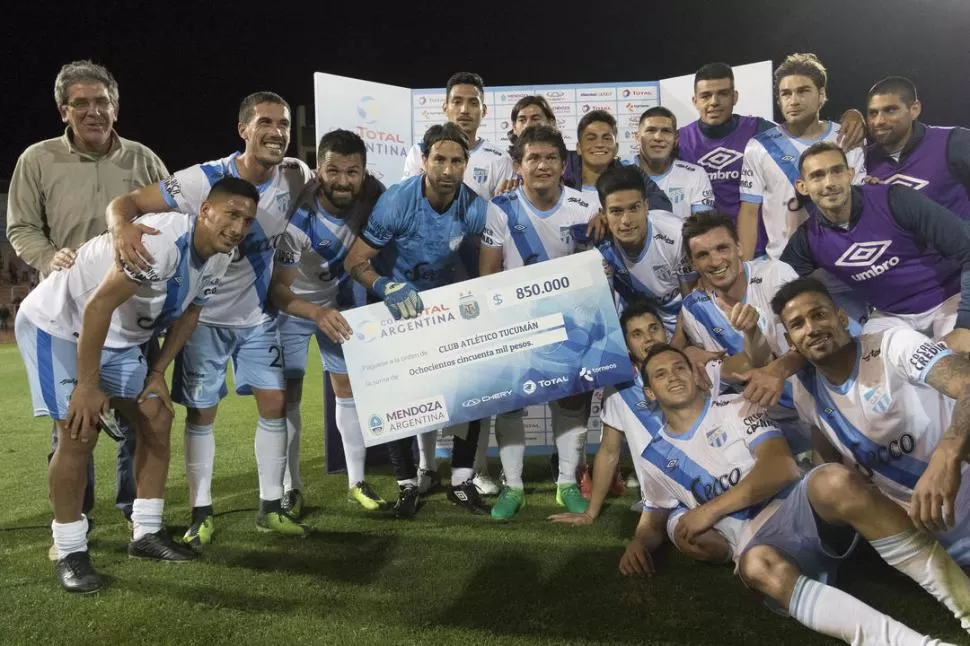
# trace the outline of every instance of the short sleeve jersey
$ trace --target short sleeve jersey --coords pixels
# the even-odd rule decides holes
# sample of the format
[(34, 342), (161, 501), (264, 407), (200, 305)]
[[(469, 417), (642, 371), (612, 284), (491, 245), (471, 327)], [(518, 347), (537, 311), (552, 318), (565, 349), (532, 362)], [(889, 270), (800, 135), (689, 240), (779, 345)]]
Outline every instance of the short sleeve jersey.
[[(143, 242), (154, 260), (145, 271), (125, 265), (121, 267), (128, 278), (139, 285), (136, 293), (113, 312), (105, 343), (107, 348), (125, 348), (141, 345), (172, 324), (191, 304), (205, 306), (217, 292), (217, 288), (230, 263), (229, 254), (217, 254), (203, 261), (195, 253), (192, 240), (197, 218), (179, 213), (161, 213), (142, 216), (136, 222), (159, 229), (159, 235), (145, 236)], [(80, 336), (85, 307), (115, 261), (113, 243), (110, 233), (105, 233), (87, 242), (78, 249), (75, 264), (69, 269), (54, 272), (40, 283), (21, 304), (21, 310), (38, 328), (56, 337), (74, 341)]]
[(482, 242), (484, 246), (504, 249), (504, 268), (511, 269), (565, 256), (576, 251), (577, 237), (584, 236), (586, 227), (597, 211), (579, 191), (564, 186), (557, 204), (545, 212), (532, 205), (521, 187), (514, 192), (494, 198), (489, 206)]
[[(312, 174), (306, 164), (296, 159), (286, 158), (274, 170), (271, 178), (257, 188), (260, 195), (256, 218), (247, 235), (234, 252), (232, 262), (218, 293), (200, 317), (201, 323), (221, 327), (250, 327), (259, 324), (266, 316), (275, 250), (286, 226), (286, 216), (292, 199), (296, 198), (305, 183), (311, 180)], [(173, 211), (194, 214), (198, 213), (212, 186), (224, 176), (239, 176), (236, 161), (239, 154), (235, 153), (225, 158), (193, 166), (179, 171), (160, 183), (162, 196)]]

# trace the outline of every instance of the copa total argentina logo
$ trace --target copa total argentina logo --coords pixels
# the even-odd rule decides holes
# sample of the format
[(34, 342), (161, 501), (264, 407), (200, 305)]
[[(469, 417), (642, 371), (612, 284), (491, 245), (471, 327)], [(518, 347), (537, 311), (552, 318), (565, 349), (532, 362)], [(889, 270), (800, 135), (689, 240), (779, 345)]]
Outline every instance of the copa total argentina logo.
[(366, 320), (355, 326), (354, 335), (358, 340), (365, 343), (369, 343), (380, 337), (380, 326), (376, 321), (370, 320)]
[(371, 124), (376, 123), (381, 115), (381, 107), (377, 99), (371, 96), (362, 96), (358, 102), (357, 109), (358, 115), (364, 123)]

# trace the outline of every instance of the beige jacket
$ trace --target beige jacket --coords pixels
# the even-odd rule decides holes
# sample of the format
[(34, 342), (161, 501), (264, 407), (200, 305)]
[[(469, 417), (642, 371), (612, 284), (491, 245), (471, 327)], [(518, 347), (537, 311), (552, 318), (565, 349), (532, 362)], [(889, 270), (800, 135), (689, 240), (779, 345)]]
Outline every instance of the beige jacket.
[(7, 212), (7, 237), (18, 256), (45, 276), (54, 253), (64, 247), (76, 249), (86, 241), (106, 231), (105, 209), (111, 200), (142, 186), (164, 180), (169, 174), (161, 160), (146, 145), (114, 135), (110, 151), (101, 157), (80, 152), (73, 144), (66, 129), (61, 137), (42, 141), (27, 148), (19, 158), (9, 185)]

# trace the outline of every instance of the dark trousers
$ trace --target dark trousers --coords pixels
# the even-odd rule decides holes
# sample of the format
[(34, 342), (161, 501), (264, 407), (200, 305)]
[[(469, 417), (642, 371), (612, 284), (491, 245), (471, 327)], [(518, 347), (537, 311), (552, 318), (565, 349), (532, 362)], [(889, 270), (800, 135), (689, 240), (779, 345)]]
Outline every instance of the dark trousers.
[[(408, 437), (386, 443), (386, 445), (396, 480), (406, 480), (415, 478), (418, 474), (413, 451), (414, 438)], [(473, 468), (480, 429), (479, 421), (470, 422), (466, 438), (454, 437), (451, 463), (453, 468)]]
[[(119, 425), (126, 438), (123, 442), (118, 443), (117, 452), (116, 475), (116, 494), (115, 505), (130, 521), (133, 502), (136, 496), (136, 486), (134, 472), (134, 457), (136, 438), (135, 431), (126, 420), (119, 415)], [(95, 498), (95, 472), (93, 454), (88, 463), (82, 510), (85, 515), (89, 515), (94, 506)], [(57, 448), (58, 439), (57, 428), (55, 423), (52, 434), (51, 449), (48, 458), (48, 464)]]

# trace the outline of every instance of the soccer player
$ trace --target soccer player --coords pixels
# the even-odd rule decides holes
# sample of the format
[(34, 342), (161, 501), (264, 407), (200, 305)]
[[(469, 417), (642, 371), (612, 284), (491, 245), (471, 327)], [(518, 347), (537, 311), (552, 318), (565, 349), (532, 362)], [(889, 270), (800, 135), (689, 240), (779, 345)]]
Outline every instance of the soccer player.
[[(681, 128), (679, 134), (678, 159), (705, 167), (713, 188), (716, 210), (736, 220), (740, 205), (740, 182), (745, 147), (752, 137), (776, 126), (772, 122), (761, 118), (734, 114), (734, 107), (738, 101), (738, 92), (735, 88), (733, 70), (728, 64), (714, 62), (704, 65), (695, 73), (693, 103), (698, 112), (699, 119)], [(842, 115), (838, 140), (848, 151), (862, 143), (865, 133), (865, 123), (859, 111), (850, 110)], [(766, 237), (763, 227), (759, 227), (755, 255), (760, 257), (764, 252)]]
[[(597, 211), (578, 190), (563, 187), (560, 182), (567, 150), (561, 134), (549, 126), (536, 125), (523, 130), (510, 151), (516, 169), (524, 183), (514, 193), (497, 196), (488, 211), (480, 256), (480, 275), (488, 275), (569, 255), (576, 250), (575, 231), (584, 233)], [(580, 439), (586, 426), (586, 395), (582, 394), (551, 403), (552, 425), (558, 456), (557, 503), (573, 513), (585, 511), (587, 504), (577, 485), (576, 472), (581, 452)], [(506, 484), (491, 511), (492, 519), (509, 521), (524, 504), (523, 463), (525, 448), (525, 431), (521, 410), (496, 416), (496, 433)]]
[[(482, 235), (489, 204), (462, 181), (468, 159), (468, 146), (465, 136), (456, 125), (450, 123), (430, 127), (423, 137), (424, 172), (391, 187), (381, 196), (362, 234), (354, 242), (344, 262), (352, 277), (382, 299), (395, 319), (418, 317), (424, 308), (418, 291), (450, 284), (454, 280), (460, 260), (458, 250), (466, 237)], [(467, 430), (455, 426), (451, 486), (447, 492), (448, 499), (475, 514), (488, 514), (489, 510), (472, 482), (478, 427), (469, 424)], [(412, 438), (404, 438), (387, 444), (400, 490), (394, 511), (398, 518), (414, 517), (420, 498), (417, 469), (411, 451)]]
[(613, 285), (622, 301), (631, 302), (640, 298), (649, 298), (657, 303), (665, 326), (673, 334), (685, 289), (681, 284), (689, 278), (688, 264), (683, 251), (680, 220), (670, 212), (653, 208), (648, 201), (641, 171), (633, 166), (615, 166), (598, 177), (596, 186), (610, 235), (598, 246), (613, 274)]
[[(696, 370), (709, 360), (709, 353), (723, 352), (730, 356), (738, 356), (747, 367), (764, 365), (774, 358), (786, 354), (789, 349), (780, 323), (771, 308), (771, 299), (781, 286), (798, 277), (795, 271), (783, 262), (767, 258), (743, 262), (736, 229), (728, 215), (705, 212), (690, 216), (684, 223), (683, 234), (684, 244), (694, 269), (698, 273), (707, 289), (696, 288), (684, 298), (673, 345), (682, 348), (691, 358)], [(810, 449), (808, 429), (798, 419), (788, 390), (779, 405), (769, 409), (769, 419), (783, 431), (793, 453), (797, 455)], [(699, 357), (691, 354), (697, 348), (704, 350)], [(732, 390), (736, 384), (725, 382), (725, 387)]]
[[(512, 163), (508, 153), (492, 143), (478, 137), (478, 130), (487, 111), (483, 80), (477, 73), (459, 72), (451, 76), (446, 85), (446, 95), (443, 110), (448, 122), (456, 125), (465, 136), (470, 151), (463, 179), (475, 192), (486, 200), (491, 199), (505, 180), (513, 176)], [(410, 150), (406, 159), (403, 177), (406, 179), (423, 173), (425, 155), (420, 144), (415, 144)]]
[[(838, 124), (820, 120), (819, 113), (826, 100), (827, 71), (814, 54), (791, 54), (774, 71), (776, 97), (786, 122), (754, 136), (746, 145), (741, 180), (741, 205), (736, 223), (744, 259), (754, 258), (758, 226), (763, 225), (767, 234), (766, 255), (777, 260), (794, 231), (807, 217), (807, 211), (796, 193), (795, 184), (799, 176), (798, 159), (801, 153), (814, 143), (821, 141), (836, 143), (840, 128)], [(853, 321), (865, 321), (869, 305), (857, 298), (848, 285), (822, 272), (819, 277), (827, 283)], [(865, 173), (862, 147), (846, 153), (855, 172), (854, 183), (861, 183)]]
[[(118, 83), (108, 69), (91, 61), (83, 60), (64, 64), (56, 77), (54, 96), (61, 119), (66, 125), (62, 136), (33, 144), (22, 153), (11, 176), (7, 206), (7, 236), (16, 254), (43, 277), (54, 271), (72, 266), (79, 245), (105, 232), (104, 209), (111, 200), (137, 186), (156, 183), (169, 175), (168, 171), (156, 154), (143, 144), (119, 136), (114, 127), (120, 111)], [(135, 492), (132, 461), (136, 433), (124, 432), (125, 439), (118, 444), (116, 505), (129, 521)], [(88, 515), (94, 504), (94, 460), (89, 463), (83, 510)], [(53, 427), (51, 457), (56, 449), (57, 429)]]
[(676, 159), (679, 138), (675, 114), (660, 105), (645, 110), (640, 116), (638, 130), (639, 154), (627, 162), (640, 167), (668, 197), (672, 204), (671, 211), (682, 220), (692, 213), (712, 210), (714, 202), (713, 191), (706, 171), (700, 166)]
[(970, 322), (970, 237), (962, 220), (948, 210), (909, 187), (898, 185), (849, 185), (854, 171), (842, 150), (833, 144), (820, 142), (805, 151), (799, 160), (800, 178), (796, 184), (800, 193), (811, 198), (817, 211), (796, 230), (781, 257), (802, 277), (820, 267), (852, 287), (866, 301), (874, 305), (878, 313), (901, 318), (914, 328), (936, 339), (952, 333), (950, 340), (963, 351), (970, 351), (967, 339)]
[[(625, 438), (634, 457), (634, 466), (638, 481), (645, 480), (644, 461), (639, 457), (663, 423), (661, 410), (645, 396), (640, 371), (635, 368), (634, 380), (609, 389), (604, 393), (602, 411), (603, 424), (601, 441), (593, 463), (592, 486), (588, 509), (582, 513), (561, 513), (548, 517), (554, 522), (576, 525), (590, 525), (599, 517), (621, 455), (622, 445)], [(649, 301), (639, 300), (628, 305), (619, 318), (628, 350), (635, 366), (640, 366), (653, 345), (668, 343), (668, 335), (657, 312)], [(677, 520), (687, 508), (681, 508), (672, 514), (667, 524), (667, 535), (680, 551), (697, 560), (721, 563), (731, 560), (730, 546), (716, 527), (702, 535), (693, 544), (678, 540), (675, 529)], [(719, 386), (722, 365), (720, 361), (713, 361), (706, 364), (709, 382)], [(723, 368), (731, 370), (726, 363)]]
[[(618, 157), (617, 126), (615, 118), (609, 112), (602, 110), (593, 110), (584, 115), (578, 123), (576, 151), (569, 153), (563, 175), (563, 181), (566, 186), (581, 191), (589, 202), (601, 208), (600, 199), (596, 186), (598, 178), (607, 170), (624, 165)], [(647, 197), (654, 208), (667, 211), (671, 210), (670, 200), (649, 176), (641, 170), (641, 175)]]
[(256, 222), (235, 253), (221, 290), (200, 316), (200, 324), (177, 358), (173, 383), (173, 399), (187, 408), (185, 431), (186, 478), (193, 518), (183, 540), (198, 550), (211, 541), (214, 528), (211, 489), (215, 449), (213, 429), (219, 401), (228, 393), (225, 380), (228, 361), (232, 358), (237, 395), (253, 394), (259, 414), (254, 445), (259, 481), (259, 507), (256, 520), (257, 530), (304, 537), (309, 530), (283, 507), (284, 474), (287, 464), (287, 439), (283, 358), (275, 317), (267, 314), (275, 248), (285, 229), (288, 207), (313, 175), (302, 161), (284, 156), (290, 140), (290, 108), (284, 99), (273, 92), (257, 92), (244, 98), (239, 109), (238, 133), (245, 142), (245, 152), (180, 170), (164, 182), (139, 189), (112, 202), (107, 211), (120, 257), (130, 265), (140, 266), (147, 253), (140, 240), (147, 227), (129, 222), (137, 214), (168, 209), (191, 214), (217, 180), (229, 176), (245, 179), (260, 189)]
[(368, 216), (384, 187), (366, 172), (366, 147), (358, 134), (339, 129), (324, 134), (318, 146), (316, 178), (305, 187), (292, 212), (287, 229), (276, 252), (275, 299), (289, 304), (296, 297), (310, 306), (302, 317), (283, 313), (277, 318), (286, 380), (286, 412), (288, 443), (288, 460), (284, 480), (284, 497), (291, 512), (298, 516), (303, 506), (302, 484), (299, 474), (299, 448), (302, 423), (300, 410), (310, 337), (315, 334), (324, 368), (329, 375), (336, 398), (336, 425), (341, 435), (348, 475), (348, 498), (369, 510), (379, 510), (385, 503), (364, 478), (366, 452), (340, 343), (346, 338), (349, 328), (339, 311), (366, 303), (364, 290), (350, 279), (343, 265), (345, 256), (367, 221)]
[(922, 109), (915, 86), (909, 79), (892, 75), (880, 81), (869, 90), (867, 109), (870, 133), (874, 141), (866, 150), (866, 166), (870, 175), (887, 183), (897, 183), (912, 187), (964, 219), (970, 221), (970, 132), (967, 128), (927, 126), (918, 121)]
[(970, 453), (970, 361), (950, 350), (945, 343), (934, 341), (904, 324), (874, 329), (868, 325), (857, 339), (847, 332), (843, 313), (833, 303), (824, 286), (808, 277), (788, 283), (771, 302), (783, 323), (792, 344), (810, 363), (795, 379), (794, 396), (799, 412), (814, 425), (822, 456), (831, 461), (845, 461), (908, 512), (916, 526), (934, 533), (960, 565), (970, 565), (970, 479), (960, 478)]
[(750, 413), (748, 404), (738, 395), (711, 397), (695, 385), (688, 357), (670, 346), (654, 345), (645, 358), (643, 370), (645, 393), (664, 413), (664, 423), (644, 449), (644, 509), (634, 537), (620, 561), (621, 574), (645, 576), (656, 571), (650, 554), (662, 541), (670, 514), (683, 506), (689, 510), (677, 520), (676, 535), (687, 543), (695, 542), (716, 524), (730, 546), (743, 582), (786, 610), (792, 618), (815, 631), (855, 644), (927, 644), (927, 638), (827, 583), (841, 560), (850, 553), (861, 534), (885, 561), (920, 584), (959, 619), (964, 630), (970, 631), (970, 580), (932, 537), (915, 529), (904, 510), (847, 467), (836, 464), (821, 465), (802, 478), (785, 441), (762, 412)]
[[(91, 563), (87, 548), (87, 517), (81, 512), (86, 464), (96, 444), (101, 421), (110, 404), (132, 422), (138, 435), (135, 454), (137, 494), (132, 506), (133, 536), (127, 551), (131, 557), (176, 561), (191, 560), (195, 553), (172, 542), (162, 529), (163, 498), (170, 453), (169, 441), (173, 413), (163, 373), (195, 327), (202, 307), (209, 300), (230, 263), (228, 254), (242, 240), (254, 220), (258, 196), (252, 184), (231, 177), (215, 184), (204, 200), (197, 216), (166, 213), (146, 215), (140, 222), (161, 232), (144, 241), (153, 258), (146, 269), (116, 264), (110, 235), (99, 236), (79, 247), (72, 268), (54, 272), (23, 300), (16, 321), (16, 336), (28, 375), (35, 415), (47, 415), (56, 421), (60, 440), (50, 465), (50, 488), (54, 519), (51, 530), (58, 555), (56, 572), (62, 586), (70, 592), (91, 593), (103, 587), (103, 580)], [(165, 328), (169, 328), (162, 348), (149, 369), (141, 347)]]

